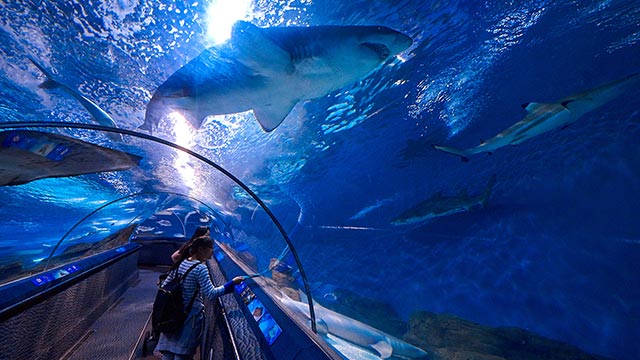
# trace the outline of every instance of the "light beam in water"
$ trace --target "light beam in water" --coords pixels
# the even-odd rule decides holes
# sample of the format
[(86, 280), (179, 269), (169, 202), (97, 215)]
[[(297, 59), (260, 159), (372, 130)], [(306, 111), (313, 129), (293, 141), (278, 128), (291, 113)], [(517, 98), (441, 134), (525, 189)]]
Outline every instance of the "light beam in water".
[(213, 0), (210, 4), (207, 11), (208, 23), (207, 37), (215, 44), (221, 44), (230, 38), (232, 26), (237, 20), (246, 20), (251, 11), (251, 0)]

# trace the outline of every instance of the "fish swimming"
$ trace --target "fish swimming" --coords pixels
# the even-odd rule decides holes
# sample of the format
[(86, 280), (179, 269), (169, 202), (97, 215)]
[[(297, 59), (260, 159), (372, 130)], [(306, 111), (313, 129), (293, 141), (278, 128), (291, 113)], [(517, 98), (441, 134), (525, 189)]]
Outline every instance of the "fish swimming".
[(252, 110), (263, 131), (269, 132), (278, 127), (298, 102), (321, 97), (356, 81), (371, 72), (393, 56), (407, 49), (414, 42), (410, 37), (389, 28), (380, 26), (329, 26), (260, 28), (248, 22), (240, 21), (234, 24), (230, 40), (221, 45), (207, 49), (173, 74), (156, 90), (146, 109), (145, 120), (140, 128), (152, 132), (165, 116), (176, 110), (198, 129), (205, 116), (236, 113)]
[[(54, 79), (53, 75), (46, 69), (30, 57), (29, 60), (46, 76), (46, 80), (38, 86), (44, 89), (54, 89), (58, 88), (64, 91), (78, 100), (92, 116), (95, 122), (101, 125), (109, 127), (117, 128), (116, 124), (109, 114), (108, 114), (93, 102), (76, 91), (61, 83)], [(107, 132), (106, 135), (117, 141), (122, 141), (122, 135), (118, 133)]]
[(469, 211), (479, 207), (486, 207), (496, 181), (496, 176), (494, 173), (488, 182), (483, 192), (475, 196), (468, 196), (465, 190), (461, 195), (447, 197), (443, 196), (439, 193), (428, 199), (407, 210), (392, 220), (391, 224), (396, 226), (420, 223), (433, 218), (451, 215), (457, 213)]
[(136, 155), (104, 147), (58, 134), (26, 130), (9, 130), (0, 132), (0, 186), (11, 185), (19, 185), (43, 178), (66, 177), (78, 175), (111, 171), (122, 171), (138, 166), (142, 158)]
[[(314, 302), (314, 311), (319, 331), (337, 336), (359, 346), (375, 351), (381, 358), (385, 359), (393, 356), (397, 356), (414, 359), (431, 358), (430, 354), (424, 350), (386, 333), (354, 319), (328, 309)], [(283, 305), (299, 316), (309, 320), (309, 307), (308, 303), (293, 300), (284, 294), (280, 300)]]
[(363, 218), (368, 214), (373, 211), (392, 201), (392, 199), (385, 199), (381, 200), (378, 200), (373, 204), (366, 207), (362, 209), (355, 214), (348, 219), (350, 220), (358, 220)]
[(574, 122), (586, 113), (599, 107), (623, 94), (628, 87), (640, 79), (640, 73), (636, 73), (587, 91), (564, 98), (555, 103), (530, 103), (522, 105), (528, 113), (525, 118), (488, 140), (475, 147), (467, 149), (460, 149), (437, 145), (431, 145), (437, 150), (459, 156), (464, 162), (468, 161), (469, 156), (484, 152), (490, 153), (497, 149), (509, 145), (517, 145), (528, 139), (559, 127), (565, 127)]

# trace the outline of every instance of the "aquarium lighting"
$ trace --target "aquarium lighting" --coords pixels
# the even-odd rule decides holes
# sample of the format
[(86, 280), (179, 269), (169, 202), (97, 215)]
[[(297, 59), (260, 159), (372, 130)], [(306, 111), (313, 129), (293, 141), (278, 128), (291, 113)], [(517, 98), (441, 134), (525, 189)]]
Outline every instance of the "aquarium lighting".
[(207, 34), (208, 38), (216, 44), (222, 43), (229, 39), (231, 35), (231, 30), (234, 23), (239, 20), (247, 19), (251, 9), (251, 0), (213, 0), (210, 4), (207, 12), (208, 18), (208, 30)]
[[(170, 114), (170, 120), (173, 125), (173, 129), (175, 134), (175, 142), (176, 144), (186, 148), (191, 148), (193, 143), (194, 129), (179, 111), (175, 111)], [(184, 185), (191, 189), (194, 189), (196, 185), (194, 179), (196, 179), (196, 173), (191, 162), (191, 156), (188, 154), (181, 151), (177, 152), (173, 167), (178, 171)]]

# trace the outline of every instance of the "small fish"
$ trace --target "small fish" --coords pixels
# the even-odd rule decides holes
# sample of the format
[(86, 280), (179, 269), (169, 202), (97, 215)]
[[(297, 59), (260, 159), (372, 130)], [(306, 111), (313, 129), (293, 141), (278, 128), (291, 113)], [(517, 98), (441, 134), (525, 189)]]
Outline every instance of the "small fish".
[(362, 209), (355, 214), (348, 219), (350, 220), (356, 220), (364, 218), (366, 215), (375, 210), (392, 201), (392, 199), (385, 199), (383, 200), (378, 200), (373, 204)]
[(564, 98), (555, 103), (531, 103), (523, 104), (523, 108), (529, 113), (525, 118), (488, 140), (475, 147), (467, 149), (460, 149), (437, 145), (432, 145), (434, 149), (459, 156), (464, 162), (468, 161), (469, 156), (484, 152), (490, 153), (502, 147), (509, 145), (517, 145), (533, 137), (559, 127), (565, 127), (574, 122), (586, 113), (591, 111), (622, 95), (629, 86), (640, 79), (640, 73), (636, 73), (587, 91)]
[(443, 196), (439, 193), (428, 199), (407, 210), (391, 221), (391, 224), (396, 226), (413, 224), (425, 222), (430, 219), (454, 214), (469, 211), (478, 207), (486, 207), (496, 181), (495, 173), (488, 182), (483, 192), (476, 196), (468, 196), (465, 191), (458, 196), (451, 196), (447, 197)]

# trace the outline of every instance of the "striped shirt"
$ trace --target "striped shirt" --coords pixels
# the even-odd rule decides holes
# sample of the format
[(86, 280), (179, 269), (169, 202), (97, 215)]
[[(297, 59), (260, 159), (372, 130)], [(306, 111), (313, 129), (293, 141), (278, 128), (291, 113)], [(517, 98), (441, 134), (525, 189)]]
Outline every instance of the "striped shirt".
[[(203, 263), (197, 260), (193, 260), (185, 259), (180, 265), (177, 272), (181, 275), (187, 272), (190, 267), (195, 264), (200, 263), (188, 273), (186, 278), (182, 280), (183, 292), (183, 303), (186, 309), (199, 285), (199, 290), (198, 295), (195, 301), (198, 302), (203, 303), (203, 296), (209, 298), (210, 300), (214, 300), (219, 296), (225, 293), (225, 286), (214, 287), (209, 274), (208, 267)], [(169, 282), (174, 276), (175, 272), (172, 271), (166, 279), (163, 285)]]

